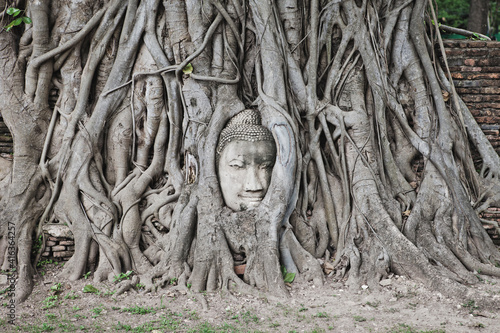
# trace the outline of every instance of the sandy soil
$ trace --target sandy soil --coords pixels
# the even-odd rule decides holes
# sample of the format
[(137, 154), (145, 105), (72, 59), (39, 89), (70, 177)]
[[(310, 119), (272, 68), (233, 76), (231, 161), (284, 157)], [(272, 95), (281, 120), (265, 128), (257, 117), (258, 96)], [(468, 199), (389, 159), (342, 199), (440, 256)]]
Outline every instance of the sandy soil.
[[(330, 278), (323, 287), (318, 288), (306, 283), (292, 283), (290, 291), (291, 299), (277, 299), (225, 293), (196, 293), (178, 291), (173, 285), (154, 293), (143, 294), (132, 291), (117, 296), (113, 294), (116, 287), (113, 283), (94, 284), (90, 277), (74, 282), (66, 282), (56, 276), (61, 270), (60, 265), (46, 264), (42, 270), (44, 275), (38, 277), (34, 291), (28, 300), (16, 308), (16, 327), (6, 323), (7, 293), (0, 294), (0, 332), (102, 332), (219, 332), (402, 332), (500, 332), (500, 310), (484, 307), (460, 296), (449, 298), (401, 276), (392, 276), (380, 290), (361, 289), (353, 291), (346, 289), (342, 282), (337, 282)], [(500, 279), (477, 275), (483, 280), (474, 286), (478, 291), (500, 299)], [(83, 293), (84, 287), (90, 284), (99, 290), (94, 293)]]

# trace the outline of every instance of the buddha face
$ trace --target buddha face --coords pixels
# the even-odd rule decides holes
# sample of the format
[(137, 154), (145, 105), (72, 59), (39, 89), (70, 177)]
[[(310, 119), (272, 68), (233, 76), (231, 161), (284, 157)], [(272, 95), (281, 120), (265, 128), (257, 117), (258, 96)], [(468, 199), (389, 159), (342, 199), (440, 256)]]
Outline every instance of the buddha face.
[(258, 141), (252, 142), (239, 140), (235, 140), (227, 144), (221, 153), (218, 164), (219, 180), (225, 204), (234, 211), (240, 211), (252, 209), (258, 206), (264, 197), (268, 189), (276, 156), (276, 148), (274, 142), (266, 141)]

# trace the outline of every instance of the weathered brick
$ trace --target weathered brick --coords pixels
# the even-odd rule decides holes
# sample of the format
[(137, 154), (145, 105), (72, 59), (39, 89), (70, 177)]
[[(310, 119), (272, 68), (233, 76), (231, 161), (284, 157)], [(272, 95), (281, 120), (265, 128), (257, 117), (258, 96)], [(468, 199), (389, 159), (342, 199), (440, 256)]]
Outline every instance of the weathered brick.
[(477, 108), (489, 108), (500, 109), (500, 103), (489, 103), (483, 102), (485, 103), (477, 103), (475, 104)]
[(475, 117), (477, 122), (480, 123), (495, 123), (496, 119), (493, 117), (484, 117), (478, 116), (480, 117)]
[(500, 86), (500, 80), (454, 80), (455, 85), (458, 87), (496, 87)]
[(462, 48), (483, 48), (487, 46), (487, 42), (485, 41), (478, 41), (464, 40), (460, 40), (459, 42), (458, 40), (457, 46), (461, 47)]
[(64, 251), (66, 250), (66, 246), (59, 245), (57, 246), (53, 246), (52, 249), (53, 252), (57, 252)]
[(490, 57), (492, 58), (485, 58), (477, 60), (477, 65), (480, 66), (500, 66), (500, 57), (494, 57), (496, 58)]
[(63, 240), (65, 241), (61, 241), (60, 240), (59, 245), (63, 245), (67, 246), (70, 245), (74, 245), (74, 241), (72, 240)]
[(473, 80), (493, 80), (500, 79), (500, 73), (483, 73), (457, 72), (450, 73), (454, 79)]
[(443, 39), (443, 44), (445, 48), (450, 48), (458, 46), (458, 42), (457, 40), (445, 39), (444, 41)]
[(66, 258), (67, 257), (71, 257), (74, 253), (74, 251), (61, 251), (59, 252), (54, 252), (53, 256), (58, 258), (62, 258), (62, 257)]
[(469, 57), (472, 56), (477, 56), (475, 57), (482, 56), (491, 55), (491, 52), (495, 52), (497, 50), (490, 50), (481, 48), (481, 49), (468, 48), (463, 50), (463, 54)]
[(449, 57), (463, 57), (463, 50), (461, 49), (457, 49), (453, 48), (455, 49), (446, 49), (445, 52), (448, 58)]
[(474, 59), (465, 59), (464, 62), (465, 65), (468, 66), (475, 66), (476, 62), (476, 60)]
[(469, 80), (482, 80), (484, 79), (489, 80), (493, 80), (500, 79), (500, 73), (461, 73), (463, 74), (463, 78)]
[(51, 253), (49, 252), (44, 252), (40, 255), (43, 257), (47, 257), (50, 256)]
[(481, 82), (477, 81), (459, 80), (455, 80), (453, 81), (456, 87), (482, 87)]
[(457, 88), (457, 93), (461, 96), (462, 96), (466, 94), (482, 94), (480, 95), (487, 94), (500, 94), (500, 87), (483, 87), (481, 88)]
[(495, 66), (487, 67), (489, 66), (485, 66), (483, 67), (482, 67), (481, 71), (487, 73), (498, 73), (500, 72), (500, 68), (499, 66)]
[(466, 103), (471, 102), (500, 102), (500, 95), (490, 94), (492, 95), (474, 94), (462, 94), (461, 97)]
[(490, 48), (500, 48), (500, 41), (488, 41), (487, 43), (487, 47)]
[(57, 243), (56, 241), (49, 240), (47, 241), (46, 241), (45, 245), (48, 247), (50, 247), (58, 244)]
[(454, 58), (456, 59), (449, 58), (447, 59), (449, 67), (455, 67), (464, 65), (464, 60), (460, 58)]

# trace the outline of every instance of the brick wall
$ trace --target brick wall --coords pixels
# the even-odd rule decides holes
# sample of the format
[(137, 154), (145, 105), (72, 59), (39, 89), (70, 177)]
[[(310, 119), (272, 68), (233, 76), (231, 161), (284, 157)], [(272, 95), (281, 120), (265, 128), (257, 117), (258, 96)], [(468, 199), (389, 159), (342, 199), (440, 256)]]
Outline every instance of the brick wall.
[[(445, 40), (444, 43), (451, 74), (457, 91), (472, 113), (483, 131), (495, 149), (500, 156), (500, 42), (496, 41)], [(483, 225), (495, 243), (500, 246), (500, 229), (498, 225), (490, 224), (485, 222)], [(490, 208), (480, 216), (487, 220), (500, 222), (500, 208)]]
[(59, 262), (69, 260), (74, 253), (74, 238), (68, 226), (60, 224), (45, 224), (43, 230), (46, 239), (44, 251), (41, 255), (42, 260), (51, 259)]
[(7, 127), (3, 121), (1, 114), (0, 115), (0, 153), (12, 153), (12, 137)]
[(484, 132), (496, 150), (500, 155), (500, 42), (496, 41), (490, 41), (446, 40), (444, 43), (451, 74), (456, 87), (457, 91), (469, 108)]

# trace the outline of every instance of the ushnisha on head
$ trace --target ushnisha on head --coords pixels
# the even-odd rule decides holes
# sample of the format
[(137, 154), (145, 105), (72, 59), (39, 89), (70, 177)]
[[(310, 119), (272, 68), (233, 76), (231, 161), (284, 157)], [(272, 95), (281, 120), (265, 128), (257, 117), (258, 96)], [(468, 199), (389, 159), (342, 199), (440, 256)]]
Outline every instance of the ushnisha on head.
[(276, 145), (271, 132), (265, 127), (261, 125), (261, 118), (259, 112), (250, 108), (239, 113), (230, 120), (220, 135), (216, 153), (216, 157), (219, 180), (225, 204), (234, 211), (240, 211), (252, 209), (258, 206), (267, 192), (271, 179), (272, 171), (276, 157)]

